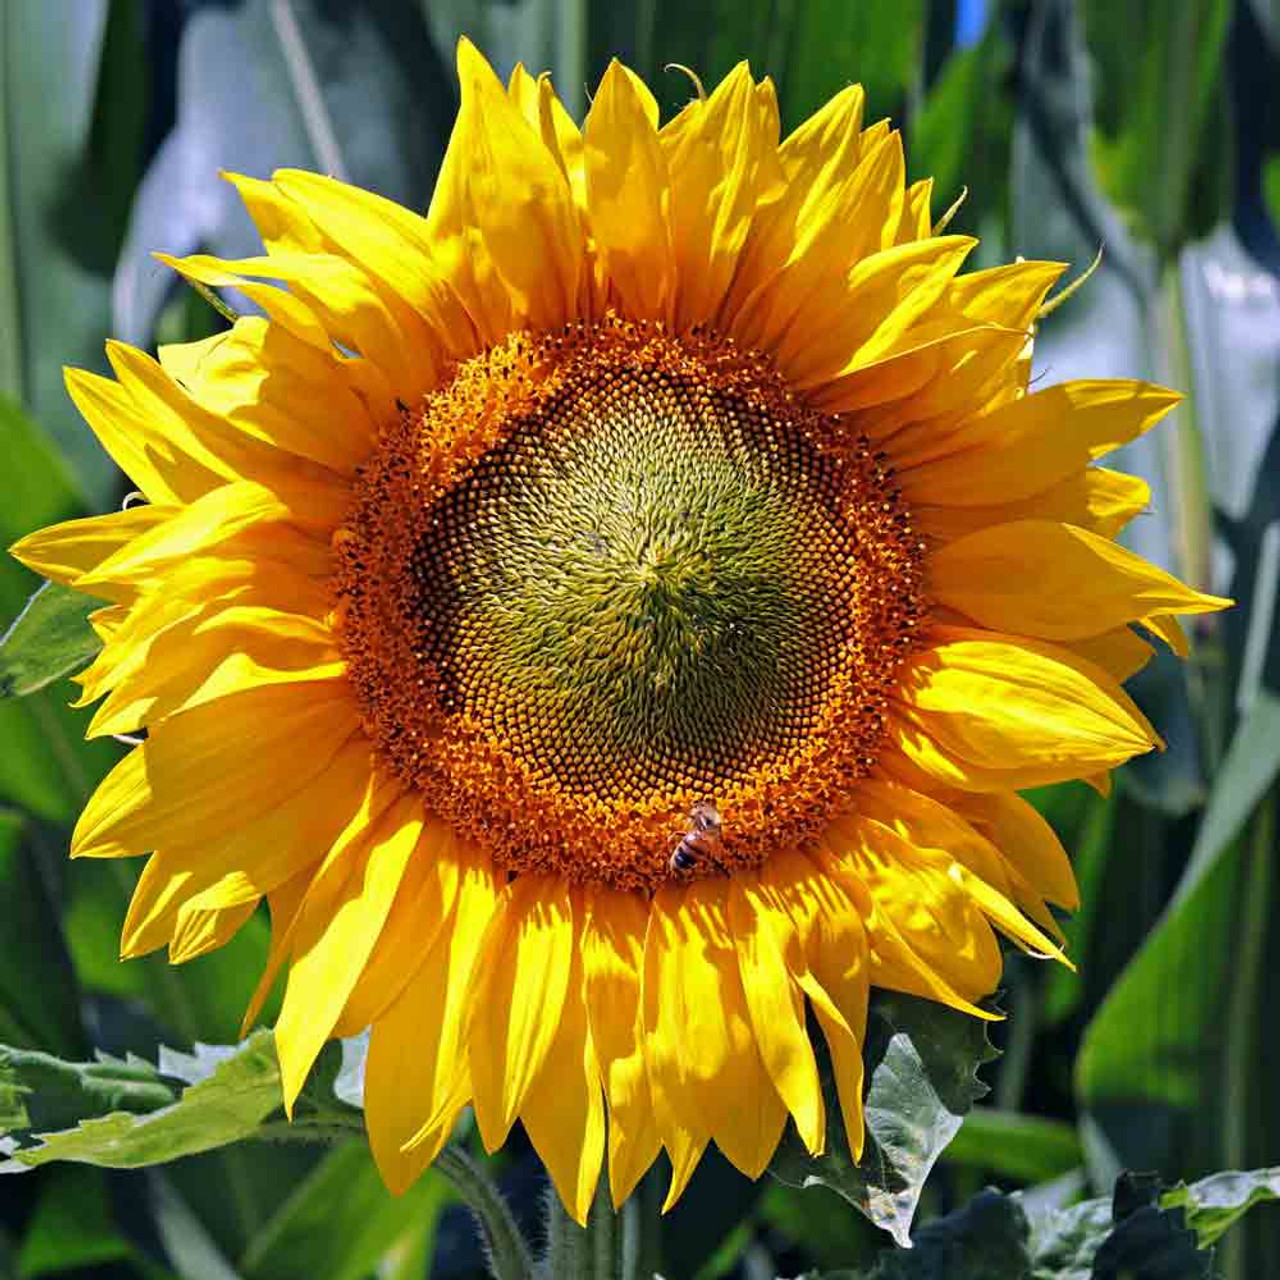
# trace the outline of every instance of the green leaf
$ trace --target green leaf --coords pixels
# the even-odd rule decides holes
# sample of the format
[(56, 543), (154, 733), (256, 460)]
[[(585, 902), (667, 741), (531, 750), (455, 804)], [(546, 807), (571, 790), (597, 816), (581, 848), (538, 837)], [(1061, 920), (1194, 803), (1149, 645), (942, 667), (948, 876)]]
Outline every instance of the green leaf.
[[(845, 0), (814, 0), (794, 7), (788, 28), (779, 33), (778, 46), (790, 52), (784, 65), (775, 68), (783, 92), (783, 115), (792, 128), (852, 81), (862, 83), (866, 91), (868, 121), (900, 112), (920, 73), (921, 56), (924, 48), (927, 5), (921, 0), (902, 0), (894, 5), (850, 4)], [(774, 72), (775, 66), (764, 66), (765, 72)]]
[(1099, 63), (1095, 157), (1104, 188), (1167, 257), (1197, 230), (1216, 221), (1226, 200), (1206, 201), (1203, 169), (1210, 165), (1221, 167), (1224, 158), (1221, 140), (1210, 146), (1214, 123), (1221, 119), (1224, 89), (1220, 72), (1231, 9), (1230, 0), (1203, 0), (1191, 5), (1169, 5), (1160, 0), (1134, 0), (1121, 7), (1104, 0), (1085, 0), (1084, 27), (1091, 54)]
[(518, 61), (536, 74), (543, 69), (550, 71), (557, 93), (575, 119), (581, 120), (586, 104), (587, 87), (604, 69), (608, 58), (621, 52), (615, 44), (604, 47), (596, 67), (589, 66), (586, 59), (591, 29), (613, 25), (604, 5), (591, 14), (584, 0), (435, 0), (423, 7), (434, 44), (445, 67), (445, 82), (452, 87), (454, 55), (459, 38), (466, 35), (482, 50), (504, 82)]
[(1254, 1204), (1277, 1197), (1277, 1170), (1217, 1174), (1189, 1187), (1164, 1188), (1154, 1175), (1125, 1174), (1117, 1180), (1112, 1197), (1087, 1200), (1068, 1208), (1031, 1212), (1032, 1280), (1187, 1280), (1205, 1280), (1214, 1273), (1207, 1247)]
[(104, 602), (61, 585), (46, 581), (31, 598), (27, 605), (0, 640), (0, 697), (23, 697), (83, 668), (101, 648), (101, 643), (88, 622), (88, 616)]
[[(30, 1090), (24, 1101), (29, 1114), (46, 1108), (65, 1116), (70, 1105), (82, 1102), (84, 1120), (75, 1128), (43, 1133), (35, 1145), (18, 1147), (0, 1167), (0, 1172), (19, 1172), (55, 1160), (71, 1160), (107, 1167), (132, 1168), (165, 1162), (248, 1138), (281, 1103), (280, 1079), (272, 1032), (262, 1029), (239, 1046), (220, 1048), (202, 1047), (195, 1058), (163, 1053), (158, 1070), (138, 1063), (64, 1064), (40, 1055), (10, 1053), (2, 1060), (19, 1086)], [(158, 1076), (180, 1072), (192, 1082), (177, 1098), (155, 1109), (151, 1105), (166, 1087)], [(119, 1109), (136, 1103), (137, 1111)], [(116, 1102), (103, 1105), (109, 1096)]]
[[(68, 874), (68, 905), (63, 917), (64, 936), (83, 990), (142, 1002), (157, 1021), (164, 1038), (188, 1043), (200, 1039), (228, 1042), (237, 1038), (246, 1003), (265, 962), (270, 928), (260, 914), (250, 918), (226, 945), (177, 967), (161, 951), (123, 962), (119, 958), (120, 927), (141, 869), (141, 859), (85, 859), (74, 864)], [(279, 1002), (272, 998), (263, 1014), (267, 1022), (274, 1016)]]
[[(75, 516), (85, 510), (85, 495), (68, 471), (59, 453), (11, 395), (0, 392), (0, 436), (4, 442), (5, 464), (5, 499), (0, 517), (0, 534), (5, 547), (20, 536), (42, 526)], [(0, 595), (0, 616), (13, 616), (30, 590), (22, 585), (32, 577), (7, 557), (2, 556), (7, 568), (5, 588)]]
[(1186, 1229), (1184, 1216), (1180, 1209), (1164, 1210), (1160, 1203), (1160, 1184), (1157, 1175), (1125, 1174), (1117, 1180), (1112, 1199), (1112, 1230), (1099, 1245), (1093, 1261), (1094, 1275), (1102, 1280), (1132, 1276), (1140, 1280), (1207, 1280), (1212, 1271), (1211, 1259), (1199, 1252), (1195, 1234)]
[(80, 1023), (78, 986), (63, 939), (48, 887), (41, 872), (33, 822), (12, 811), (0, 810), (0, 882), (5, 888), (0, 900), (0, 1040), (24, 1048), (42, 1048), (69, 1055), (83, 1051)]
[(114, 291), (116, 327), (127, 341), (149, 343), (166, 296), (176, 287), (176, 276), (155, 267), (153, 249), (181, 255), (199, 250), (233, 258), (259, 253), (261, 244), (232, 185), (217, 179), (220, 168), (264, 177), (277, 167), (294, 166), (334, 175), (417, 209), (426, 207), (453, 114), (455, 79), (448, 63), (432, 46), (420, 7), (394, 0), (335, 7), (320, 0), (252, 0), (236, 6), (195, 6), (183, 26), (178, 61), (177, 120), (137, 189)]
[(1254, 1205), (1280, 1199), (1280, 1166), (1243, 1172), (1230, 1171), (1215, 1174), (1188, 1185), (1180, 1184), (1160, 1196), (1160, 1206), (1166, 1209), (1179, 1208), (1184, 1211), (1187, 1223), (1196, 1233), (1201, 1247), (1206, 1248), (1215, 1243), (1229, 1227)]
[[(4, 145), (0, 160), (0, 389), (28, 408), (57, 446), (87, 507), (110, 504), (119, 474), (71, 405), (62, 386), (64, 363), (105, 370), (102, 340), (108, 326), (111, 280), (144, 126), (139, 94), (143, 36), (135, 5), (88, 0), (77, 6), (73, 21), (61, 8), (32, 0), (15, 0), (0, 7), (0, 132)], [(22, 487), (21, 471), (6, 469)]]
[(961, 1209), (924, 1226), (912, 1234), (910, 1252), (883, 1252), (866, 1280), (1027, 1280), (1029, 1259), (1027, 1246), (1029, 1229), (1025, 1214), (1016, 1200), (993, 1190), (985, 1190)]
[(152, 1170), (146, 1175), (149, 1189), (148, 1205), (160, 1240), (183, 1280), (239, 1280), (238, 1274), (195, 1207), (208, 1198), (206, 1187), (216, 1184), (221, 1192), (227, 1189), (221, 1182), (206, 1182), (201, 1198), (184, 1197), (168, 1173)]
[(1239, 731), (1217, 783), (1194, 854), (1169, 905), (1088, 1026), (1076, 1065), (1076, 1094), (1088, 1118), (1094, 1171), (1125, 1165), (1188, 1171), (1264, 1158), (1274, 1146), (1273, 1123), (1264, 1112), (1249, 1116), (1255, 1098), (1268, 1082), (1260, 1067), (1268, 1025), (1268, 953), (1276, 944), (1273, 874), (1275, 815), (1271, 799), (1257, 807), (1245, 832), (1239, 830), (1264, 785), (1273, 785), (1278, 771), (1276, 699), (1262, 694)]
[(1024, 1183), (1048, 1181), (1082, 1165), (1085, 1158), (1075, 1128), (1065, 1122), (991, 1107), (975, 1106), (966, 1116), (958, 1132), (946, 1150), (944, 1158), (948, 1163), (965, 1165)]
[(69, 1128), (83, 1120), (118, 1112), (142, 1116), (174, 1103), (178, 1093), (153, 1066), (133, 1057), (123, 1061), (105, 1057), (90, 1063), (66, 1062), (45, 1053), (0, 1046), (0, 1095), (10, 1099), (5, 1109), (3, 1132), (43, 1133)]
[(72, 1269), (99, 1266), (128, 1257), (132, 1250), (113, 1221), (104, 1172), (86, 1167), (69, 1165), (49, 1172), (44, 1181), (32, 1218), (25, 1231), (17, 1260), (17, 1273), (23, 1277), (43, 1275)]
[[(112, 742), (85, 743), (82, 738), (89, 713), (68, 709), (62, 688), (49, 687), (18, 701), (0, 700), (0, 802), (20, 807), (46, 820), (68, 822), (75, 816), (96, 779), (104, 773), (119, 752)], [(81, 493), (51, 446), (31, 420), (7, 397), (0, 395), (0, 436), (5, 440), (6, 495), (0, 506), (0, 549), (37, 527), (82, 513)], [(0, 552), (0, 617), (6, 624), (20, 613), (39, 580), (15, 561)]]
[(1066, 1208), (1035, 1207), (1031, 1197), (986, 1189), (960, 1209), (913, 1231), (910, 1251), (884, 1250), (869, 1269), (824, 1273), (809, 1280), (1205, 1280), (1211, 1273), (1211, 1256), (1203, 1250), (1253, 1204), (1280, 1196), (1280, 1170), (1260, 1170), (1247, 1174), (1220, 1174), (1189, 1187), (1163, 1189), (1155, 1176), (1126, 1174), (1117, 1180), (1112, 1196), (1087, 1200)]
[[(998, 220), (1007, 202), (1013, 115), (1007, 95), (1000, 90), (1011, 70), (1012, 58), (1001, 22), (992, 22), (982, 40), (969, 48), (953, 51), (911, 121), (907, 154), (910, 175), (914, 178), (933, 177), (935, 218), (967, 189), (969, 194), (949, 230), (988, 234), (996, 231)], [(990, 247), (985, 250), (986, 257), (995, 256)]]
[(404, 1196), (394, 1197), (385, 1189), (364, 1141), (350, 1143), (329, 1152), (251, 1241), (237, 1269), (248, 1280), (305, 1280), (321, 1274), (333, 1280), (358, 1280), (378, 1270), (382, 1261), (405, 1241), (434, 1226), (445, 1206), (456, 1199), (449, 1185), (440, 1175), (429, 1170)]
[(1238, 728), (1219, 773), (1199, 828), (1190, 861), (1179, 884), (1171, 910), (1193, 893), (1201, 881), (1228, 852), (1253, 811), (1280, 775), (1280, 696), (1263, 691), (1258, 694)]
[(810, 1156), (790, 1126), (769, 1168), (776, 1177), (792, 1186), (829, 1186), (905, 1247), (925, 1179), (976, 1100), (988, 1091), (975, 1074), (977, 1068), (997, 1056), (987, 1040), (983, 1021), (923, 999), (878, 990), (873, 993), (864, 1052), (868, 1083), (864, 1103), (866, 1139), (861, 1161), (854, 1163), (844, 1129), (828, 1058), (818, 1042), (828, 1121), (826, 1151), (821, 1157)]
[(1262, 172), (1262, 182), (1264, 199), (1273, 224), (1280, 227), (1280, 155), (1270, 155), (1264, 162)]

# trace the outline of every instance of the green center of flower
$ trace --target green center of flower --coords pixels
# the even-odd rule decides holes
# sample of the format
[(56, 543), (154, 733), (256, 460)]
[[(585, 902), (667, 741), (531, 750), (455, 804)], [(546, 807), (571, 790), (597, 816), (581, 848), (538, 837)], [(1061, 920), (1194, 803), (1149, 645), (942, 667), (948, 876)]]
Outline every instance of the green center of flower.
[(857, 627), (855, 543), (839, 511), (837, 468), (793, 427), (731, 397), (669, 376), (616, 375), (605, 388), (570, 389), (521, 426), (439, 501), (412, 561), (428, 659), (440, 671), (446, 709), (473, 717), (510, 745), (531, 773), (609, 801), (635, 802), (658, 790), (689, 788), (713, 794), (790, 750), (816, 727), (826, 690)]
[[(922, 620), (921, 547), (883, 465), (849, 423), (808, 409), (765, 361), (714, 335), (683, 335), (611, 318), (547, 336), (520, 335), (458, 367), (451, 381), (389, 429), (358, 483), (355, 507), (337, 538), (336, 619), (367, 731), (393, 772), (422, 791), (428, 806), (514, 871), (554, 869), (583, 880), (650, 889), (670, 876), (752, 865), (817, 833), (873, 762), (884, 732), (888, 691)], [(710, 805), (717, 818), (695, 843), (716, 857), (677, 859), (673, 852), (706, 817)]]

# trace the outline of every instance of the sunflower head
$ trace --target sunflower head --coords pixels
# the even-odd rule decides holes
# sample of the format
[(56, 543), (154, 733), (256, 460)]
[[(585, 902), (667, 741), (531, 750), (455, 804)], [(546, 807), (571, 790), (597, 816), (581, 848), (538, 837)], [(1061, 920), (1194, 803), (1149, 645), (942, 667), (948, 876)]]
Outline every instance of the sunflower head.
[(921, 544), (885, 464), (866, 440), (797, 398), (761, 353), (696, 330), (677, 339), (657, 324), (622, 320), (611, 308), (593, 324), (575, 322), (543, 336), (521, 332), (459, 366), (449, 384), (402, 414), (360, 479), (355, 507), (335, 536), (339, 630), (369, 731), (392, 769), (456, 830), (486, 845), (511, 873), (548, 869), (576, 881), (651, 891), (673, 874), (670, 857), (699, 798), (712, 797), (722, 818), (715, 860), (699, 864), (699, 875), (752, 867), (815, 836), (875, 759), (894, 671), (923, 619)]
[(73, 839), (78, 856), (149, 854), (124, 927), (126, 955), (167, 944), (175, 961), (218, 947), (267, 899), (274, 933), (257, 1005), (282, 965), (290, 971), (276, 1039), (290, 1107), (325, 1039), (372, 1026), (365, 1088), (370, 1141), (387, 1184), (403, 1190), (431, 1160), (468, 1102), (490, 1149), (521, 1119), (571, 1213), (584, 1218), (605, 1158), (617, 1202), (665, 1148), (678, 1197), (709, 1141), (753, 1177), (769, 1160), (789, 1115), (811, 1152), (823, 1148), (826, 1118), (808, 1017), (827, 1040), (850, 1144), (861, 1147), (861, 1047), (871, 984), (922, 995), (977, 1015), (1002, 966), (996, 933), (1035, 953), (1060, 955), (1051, 904), (1075, 906), (1076, 888), (1063, 848), (1020, 790), (1075, 777), (1105, 788), (1108, 771), (1159, 740), (1121, 685), (1153, 652), (1142, 631), (1184, 652), (1178, 617), (1224, 606), (1119, 547), (1114, 538), (1150, 498), (1143, 482), (1091, 464), (1152, 426), (1178, 398), (1143, 382), (1086, 380), (1033, 391), (1028, 384), (1033, 322), (1062, 267), (1039, 261), (959, 275), (972, 239), (932, 233), (929, 183), (906, 184), (899, 136), (882, 121), (863, 128), (861, 91), (850, 87), (783, 141), (773, 87), (742, 66), (664, 123), (646, 85), (613, 63), (579, 129), (544, 79), (517, 69), (506, 88), (465, 40), (458, 51), (463, 103), (430, 209), (424, 217), (328, 178), (282, 170), (269, 181), (233, 177), (266, 244), (258, 258), (168, 260), (191, 281), (238, 288), (262, 310), (212, 338), (148, 355), (113, 345), (114, 380), (71, 371), (71, 395), (147, 503), (34, 533), (14, 550), (28, 566), (110, 601), (92, 618), (104, 647), (81, 679), (95, 734), (147, 730), (90, 800)]

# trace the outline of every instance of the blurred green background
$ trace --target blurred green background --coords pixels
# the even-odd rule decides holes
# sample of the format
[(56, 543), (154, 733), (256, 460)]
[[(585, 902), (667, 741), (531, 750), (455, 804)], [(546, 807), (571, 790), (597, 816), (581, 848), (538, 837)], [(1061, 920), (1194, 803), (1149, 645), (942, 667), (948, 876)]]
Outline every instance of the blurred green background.
[[(126, 487), (63, 393), (62, 364), (102, 369), (107, 335), (146, 345), (201, 336), (223, 323), (148, 252), (251, 254), (254, 234), (218, 168), (265, 176), (280, 164), (316, 168), (424, 208), (456, 105), (452, 46), (468, 32), (504, 76), (516, 61), (548, 69), (573, 112), (615, 53), (648, 78), (667, 112), (688, 97), (688, 80), (662, 67), (684, 62), (711, 83), (743, 57), (776, 80), (788, 129), (849, 81), (867, 86), (871, 120), (887, 114), (905, 131), (910, 176), (935, 176), (935, 214), (969, 188), (952, 228), (981, 235), (978, 266), (1022, 256), (1067, 259), (1078, 273), (1105, 244), (1104, 264), (1086, 288), (1043, 323), (1036, 377), (1144, 376), (1190, 394), (1168, 423), (1116, 463), (1152, 482), (1153, 509), (1131, 527), (1134, 547), (1196, 585), (1235, 596), (1238, 609), (1197, 629), (1190, 663), (1157, 660), (1132, 689), (1172, 747), (1127, 769), (1109, 800), (1075, 784), (1036, 796), (1073, 853), (1086, 905), (1067, 926), (1080, 975), (1011, 958), (991, 1096), (966, 1123), (926, 1191), (926, 1209), (949, 1209), (987, 1182), (1060, 1196), (1108, 1188), (1120, 1168), (1156, 1169), (1168, 1179), (1280, 1163), (1279, 885), (1276, 870), (1276, 783), (1280, 762), (1280, 647), (1274, 626), (1280, 551), (1280, 9), (1278, 0), (783, 0), (4, 0), (0, 7), (0, 545), (53, 520), (117, 508)], [(385, 1196), (362, 1147), (316, 1150), (258, 1144), (128, 1174), (67, 1165), (0, 1180), (0, 1277), (54, 1274), (133, 1277), (466, 1277), (483, 1273), (469, 1222), (433, 1174), (401, 1202)], [(266, 922), (253, 920), (226, 950), (171, 970), (160, 955), (119, 965), (116, 940), (137, 865), (65, 861), (68, 826), (120, 747), (80, 740), (86, 715), (67, 708), (75, 690), (65, 680), (25, 699), (0, 701), (0, 1042), (73, 1057), (232, 1040), (265, 952)], [(789, 1274), (856, 1261), (882, 1241), (831, 1194), (746, 1182), (710, 1159), (664, 1230), (663, 1269), (671, 1278)], [(1280, 1275), (1280, 1207), (1264, 1207), (1223, 1244), (1217, 1267), (1233, 1280)], [(518, 1141), (503, 1161), (504, 1186), (526, 1220), (537, 1215), (538, 1169)], [(38, 584), (15, 563), (0, 559), (0, 631)]]

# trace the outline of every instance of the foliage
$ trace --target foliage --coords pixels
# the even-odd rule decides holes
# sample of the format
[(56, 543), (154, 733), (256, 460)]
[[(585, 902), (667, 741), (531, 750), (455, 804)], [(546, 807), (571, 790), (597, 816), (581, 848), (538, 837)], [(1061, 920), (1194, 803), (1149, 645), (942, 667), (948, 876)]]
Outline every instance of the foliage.
[[(576, 108), (614, 53), (654, 82), (664, 111), (680, 106), (689, 83), (663, 66), (683, 62), (712, 82), (743, 56), (777, 80), (786, 129), (850, 79), (866, 83), (870, 110), (904, 126), (911, 176), (936, 175), (935, 211), (970, 189), (951, 229), (981, 234), (980, 265), (1022, 254), (1086, 265), (1105, 243), (1099, 274), (1041, 327), (1035, 376), (1146, 375), (1191, 393), (1168, 427), (1120, 460), (1152, 482), (1152, 511), (1134, 524), (1135, 548), (1194, 582), (1234, 595), (1239, 608), (1194, 634), (1191, 663), (1156, 662), (1132, 690), (1173, 746), (1127, 769), (1108, 801), (1074, 785), (1034, 796), (1074, 855), (1086, 902), (1065, 926), (1079, 977), (1011, 959), (988, 1105), (977, 1105), (972, 1071), (987, 1055), (980, 1029), (931, 1013), (925, 1026), (902, 997), (878, 1000), (869, 1050), (869, 1150), (855, 1167), (834, 1126), (826, 1158), (802, 1169), (789, 1138), (776, 1169), (791, 1182), (746, 1183), (714, 1155), (632, 1265), (673, 1276), (824, 1274), (830, 1277), (1203, 1275), (1208, 1257), (1227, 1280), (1280, 1273), (1277, 1195), (1280, 1101), (1262, 1067), (1280, 1051), (1266, 980), (1280, 962), (1274, 850), (1280, 749), (1280, 237), (1280, 21), (1268, 0), (1111, 4), (1103, 0), (628, 0), (425, 0), (421, 1), (160, 0), (10, 0), (0, 11), (0, 422), (6, 466), (0, 545), (43, 524), (118, 506), (126, 486), (62, 393), (63, 363), (103, 370), (102, 340), (184, 341), (215, 330), (221, 320), (149, 258), (149, 250), (251, 252), (250, 227), (214, 174), (296, 164), (346, 176), (419, 208), (427, 203), (455, 102), (452, 41), (469, 31), (504, 73), (517, 61), (548, 68)], [(66, 835), (88, 792), (120, 753), (111, 741), (87, 743), (68, 676), (93, 655), (87, 600), (41, 585), (3, 557), (0, 564), (0, 1044), (0, 1118), (8, 1177), (0, 1207), (0, 1276), (98, 1268), (113, 1276), (481, 1276), (485, 1259), (458, 1199), (482, 1209), (485, 1169), (498, 1174), (517, 1230), (539, 1217), (541, 1188), (531, 1153), (518, 1142), (492, 1167), (454, 1150), (453, 1184), (433, 1172), (400, 1201), (384, 1194), (363, 1142), (345, 1137), (357, 1117), (359, 1046), (326, 1057), (290, 1130), (282, 1122), (269, 1037), (183, 1057), (159, 1046), (232, 1038), (266, 953), (266, 922), (252, 919), (228, 948), (173, 971), (159, 955), (119, 965), (116, 936), (137, 871), (127, 863), (65, 865)], [(959, 1036), (965, 1073), (943, 1080), (933, 1037)], [(61, 1159), (126, 1163), (197, 1150), (179, 1162), (130, 1171)], [(846, 1200), (914, 1243), (901, 1253)], [(1160, 1181), (1118, 1178), (1124, 1168), (1159, 1169)], [(645, 1212), (662, 1189), (650, 1180), (637, 1193)], [(588, 1246), (570, 1234), (559, 1241), (571, 1258)]]
[(860, 1161), (854, 1162), (844, 1129), (829, 1057), (821, 1056), (821, 1076), (829, 1119), (826, 1151), (816, 1159), (809, 1156), (793, 1129), (789, 1131), (769, 1169), (777, 1178), (797, 1187), (823, 1186), (835, 1191), (903, 1245), (909, 1244), (911, 1223), (924, 1185), (936, 1160), (960, 1128), (965, 1113), (988, 1089), (976, 1076), (974, 1068), (996, 1056), (987, 1042), (982, 1021), (914, 997), (878, 991), (870, 1009), (864, 1058), (868, 1081), (865, 1093), (866, 1140)]

